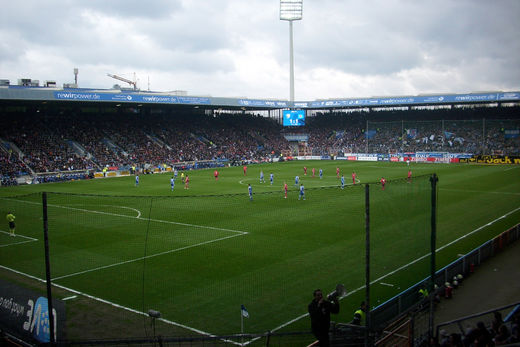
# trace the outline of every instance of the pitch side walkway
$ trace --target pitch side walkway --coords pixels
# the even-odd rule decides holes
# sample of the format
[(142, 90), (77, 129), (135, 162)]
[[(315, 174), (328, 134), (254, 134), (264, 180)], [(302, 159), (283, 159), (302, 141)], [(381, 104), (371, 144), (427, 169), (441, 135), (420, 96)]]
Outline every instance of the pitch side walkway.
[(504, 306), (520, 301), (520, 240), (518, 240), (510, 245), (500, 253), (489, 259), (479, 266), (475, 268), (475, 272), (466, 278), (458, 289), (454, 290), (452, 299), (442, 299), (435, 312), (435, 324), (446, 322), (474, 314), (487, 311), (497, 307)]

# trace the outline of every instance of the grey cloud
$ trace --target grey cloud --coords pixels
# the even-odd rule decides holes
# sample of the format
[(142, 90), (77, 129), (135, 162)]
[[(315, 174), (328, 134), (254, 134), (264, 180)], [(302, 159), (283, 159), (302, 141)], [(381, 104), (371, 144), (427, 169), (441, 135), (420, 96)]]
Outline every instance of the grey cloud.
[[(207, 76), (204, 86), (232, 85), (250, 96), (259, 91), (259, 81), (248, 77), (256, 75), (253, 70), (245, 76), (239, 76), (232, 56), (256, 56), (249, 49), (264, 50), (257, 55), (265, 58), (275, 67), (285, 71), (289, 64), (288, 43), (288, 23), (279, 20), (278, 3), (261, 0), (189, 0), (156, 0), (148, 2), (132, 0), (45, 0), (6, 1), (0, 14), (0, 67), (15, 67), (29, 52), (67, 60), (76, 66), (111, 67), (120, 72), (142, 70), (193, 77)], [(477, 89), (494, 85), (509, 89), (519, 88), (520, 68), (518, 61), (520, 50), (518, 15), (520, 11), (520, 0), (456, 0), (423, 1), (419, 0), (304, 0), (303, 20), (294, 23), (295, 70), (297, 77), (305, 75), (311, 85), (324, 85), (329, 76), (319, 76), (313, 72), (323, 69), (353, 75), (361, 82), (365, 78), (367, 88), (376, 83), (387, 83), (380, 88), (386, 91), (408, 88), (432, 91), (438, 90), (448, 71), (456, 71), (458, 80), (447, 88), (462, 88)], [(267, 85), (277, 86), (288, 83), (288, 76), (279, 74), (261, 82)], [(34, 70), (48, 71), (52, 68), (59, 72), (60, 66), (52, 67), (32, 66)], [(402, 72), (416, 80), (397, 80)], [(212, 95), (223, 95), (228, 91), (208, 90)], [(222, 77), (237, 80), (221, 82)]]
[(308, 23), (305, 17), (298, 30), (304, 30), (299, 35), (304, 36), (305, 40), (296, 41), (298, 61), (305, 68), (324, 66), (356, 74), (389, 74), (404, 70), (423, 67), (429, 64), (450, 65), (455, 66), (472, 57), (482, 57), (497, 58), (508, 61), (512, 60), (512, 54), (518, 53), (518, 41), (517, 37), (520, 27), (515, 17), (520, 13), (520, 2), (509, 1), (495, 2), (473, 1), (445, 2), (431, 2), (390, 1), (386, 2), (370, 2), (363, 9), (353, 2), (337, 6), (342, 15), (333, 12), (328, 16), (310, 18)]
[(71, 4), (81, 4), (82, 7), (93, 11), (101, 13), (107, 16), (123, 18), (141, 18), (156, 19), (170, 16), (173, 13), (182, 11), (182, 1), (178, 0), (155, 0), (151, 1), (133, 0), (91, 0), (82, 2), (72, 1), (68, 2)]

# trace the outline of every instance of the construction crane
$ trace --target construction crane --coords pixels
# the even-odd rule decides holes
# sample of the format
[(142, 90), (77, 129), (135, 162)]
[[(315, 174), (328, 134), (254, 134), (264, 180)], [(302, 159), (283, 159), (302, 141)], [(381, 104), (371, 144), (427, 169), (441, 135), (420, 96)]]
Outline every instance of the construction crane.
[[(135, 81), (130, 80), (116, 75), (107, 73), (107, 77), (108, 76), (115, 79), (125, 82), (131, 85), (132, 85), (134, 90), (137, 90), (137, 82)], [(135, 80), (135, 77), (134, 78)]]

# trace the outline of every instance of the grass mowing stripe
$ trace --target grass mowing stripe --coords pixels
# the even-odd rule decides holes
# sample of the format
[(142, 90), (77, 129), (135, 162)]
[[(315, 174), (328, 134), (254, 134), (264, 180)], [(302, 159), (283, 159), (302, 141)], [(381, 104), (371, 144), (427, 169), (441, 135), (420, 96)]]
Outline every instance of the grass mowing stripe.
[(216, 242), (224, 240), (235, 237), (245, 235), (243, 234), (236, 235), (232, 235), (216, 239), (203, 242), (196, 244), (183, 247), (154, 254), (141, 257), (134, 259), (124, 261), (91, 269), (78, 272), (53, 278), (51, 280), (58, 280), (75, 276), (103, 269), (109, 268), (126, 264), (141, 260), (148, 259), (159, 256), (176, 252), (196, 247)]
[(436, 252), (437, 252), (461, 240), (481, 230), (486, 227), (490, 226), (496, 222), (507, 217), (508, 216), (520, 210), (520, 207), (517, 208), (505, 214), (486, 224), (452, 241), (447, 244), (444, 245), (436, 250)]
[[(19, 237), (24, 238), (29, 240), (31, 240), (26, 242), (37, 241), (39, 240), (35, 238), (34, 238), (19, 234), (16, 234), (16, 237)], [(0, 233), (4, 233), (5, 234), (10, 235), (10, 233), (6, 231), (2, 230), (0, 230)]]
[[(54, 283), (51, 284), (58, 288), (68, 291), (77, 295), (80, 295), (99, 302), (140, 315), (148, 317), (148, 312), (143, 312), (120, 305), (104, 299), (97, 297)], [(172, 321), (162, 318), (157, 318), (162, 322), (179, 327), (185, 329), (192, 331), (199, 334), (211, 337), (216, 337), (216, 335), (194, 328), (185, 325), (177, 322)], [(46, 280), (0, 265), (0, 268), (4, 269), (25, 277), (44, 283), (46, 283)], [(241, 345), (235, 342), (227, 340), (222, 340), (225, 342), (229, 342), (237, 345)]]
[[(48, 204), (48, 206), (65, 209), (72, 210), (89, 213), (99, 214), (119, 217), (136, 219), (161, 223), (179, 225), (212, 230), (225, 231), (241, 234), (241, 235), (248, 234), (248, 232), (237, 230), (207, 226), (185, 223), (145, 218), (140, 216), (140, 212), (138, 210), (128, 207), (127, 208), (138, 212), (138, 216), (134, 217), (125, 215), (107, 212), (91, 210), (71, 207), (51, 204)], [(3, 199), (32, 204), (40, 205), (41, 203), (14, 199), (8, 198), (0, 198)], [(123, 206), (115, 206), (117, 207), (126, 208)], [(103, 206), (109, 206), (108, 204)]]
[(5, 247), (17, 245), (22, 244), (33, 242), (35, 241), (29, 240), (25, 241), (18, 242), (2, 245), (0, 245), (0, 247)]
[(136, 218), (142, 220), (147, 220), (160, 223), (171, 224), (186, 226), (194, 227), (213, 230), (224, 231), (235, 233), (242, 235), (248, 234), (248, 232), (244, 231), (234, 230), (225, 228), (221, 228), (208, 226), (204, 226), (186, 223), (175, 222), (169, 221), (152, 219), (144, 218)]
[[(515, 209), (476, 229), (436, 249), (436, 253), (465, 238), (485, 228), (515, 212), (520, 210), (520, 207)], [(430, 256), (430, 253), (420, 257), (374, 280), (370, 282), (371, 285), (376, 283), (400, 271), (405, 269), (410, 266)], [(287, 326), (295, 322), (308, 316), (310, 314), (306, 313), (300, 316), (273, 329), (270, 331), (274, 332)], [(354, 290), (339, 298), (341, 300), (365, 288), (365, 286), (362, 286)]]
[(439, 188), (439, 190), (449, 191), (456, 192), (467, 192), (481, 194), (496, 194), (503, 195), (501, 194), (508, 195), (516, 195), (520, 196), (520, 193), (509, 192), (489, 191), (483, 191), (471, 190), (457, 189), (443, 188)]
[[(355, 171), (361, 180), (377, 186), (382, 175), (389, 180), (389, 190), (373, 205), (376, 209), (385, 204), (392, 206), (378, 214), (381, 246), (390, 241), (407, 258), (400, 260), (395, 257), (386, 269), (380, 268), (374, 279), (429, 252), (429, 244), (416, 240), (410, 232), (428, 231), (429, 222), (423, 214), (410, 214), (409, 203), (400, 202), (415, 191), (404, 185), (408, 167), (401, 163), (381, 163), (308, 161), (251, 165), (252, 176), (249, 180), (258, 197), (252, 205), (244, 203), (247, 191), (239, 181), (244, 178), (241, 167), (222, 168), (222, 179), (215, 183), (211, 169), (190, 172), (194, 185), (184, 192), (169, 192), (169, 178), (162, 175), (144, 176), (139, 189), (128, 189), (135, 184), (132, 178), (84, 181), (52, 185), (60, 193), (71, 194), (71, 198), (51, 195), (55, 204), (127, 215), (125, 219), (98, 214), (51, 209), (53, 230), (60, 231), (78, 227), (77, 232), (60, 234), (54, 241), (57, 269), (62, 269), (58, 276), (165, 251), (232, 234), (228, 232), (153, 222), (150, 230), (161, 232), (152, 239), (149, 253), (139, 250), (145, 231), (136, 211), (118, 209), (117, 205), (134, 207), (147, 216), (147, 208), (155, 197), (169, 199), (153, 205), (150, 216), (159, 220), (168, 220), (248, 231), (251, 237), (245, 239), (237, 238), (152, 259), (147, 273), (153, 279), (146, 291), (146, 301), (165, 312), (164, 318), (217, 334), (224, 334), (239, 329), (232, 306), (243, 302), (253, 314), (247, 325), (250, 331), (267, 331), (306, 312), (307, 295), (315, 286), (328, 287), (342, 281), (351, 282), (348, 292), (364, 284), (363, 272), (356, 267), (361, 247), (362, 192), (352, 188), (333, 195), (333, 190), (321, 191), (318, 186), (334, 185), (339, 188), (339, 179), (333, 179), (336, 167), (340, 167), (347, 182), (351, 183), (350, 172)], [(409, 166), (414, 172), (414, 178), (435, 172), (441, 179), (443, 186), (439, 186), (438, 247), (466, 234), (519, 206), (520, 190), (515, 170), (494, 166), (413, 164)], [(140, 261), (129, 264), (57, 281), (62, 284), (141, 311), (142, 307), (135, 305), (141, 294), (134, 274), (119, 274), (121, 268), (139, 267)], [(465, 254), (518, 220), (516, 212), (442, 250), (439, 254), (440, 263), (448, 263), (460, 253)], [(375, 283), (375, 295), (383, 302), (398, 294), (397, 285), (407, 287), (424, 279), (429, 274), (423, 269), (415, 270), (423, 260), (381, 282), (396, 284), (396, 289)], [(20, 213), (20, 231), (26, 229), (30, 235), (41, 228), (41, 204), (32, 206), (5, 200), (1, 209)], [(0, 264), (44, 278), (37, 270), (42, 258), (37, 252), (26, 260), (17, 262), (17, 247), (6, 247), (0, 253)], [(49, 186), (37, 185), (1, 189), (0, 195), (37, 202), (38, 196), (13, 196), (29, 192), (38, 193)], [(299, 175), (310, 194), (305, 205), (294, 203), (293, 185), (295, 174)], [(342, 300), (341, 322), (351, 320), (350, 312), (362, 294), (361, 290)], [(324, 181), (303, 176), (302, 165), (324, 169)], [(258, 184), (256, 172), (274, 172), (276, 185)], [(114, 275), (130, 290), (115, 294), (109, 292)], [(281, 293), (292, 298), (275, 307), (262, 304), (276, 299)], [(406, 247), (399, 248), (399, 240), (409, 240), (417, 252), (408, 256)], [(71, 328), (71, 337), (89, 337), (76, 325)], [(301, 319), (290, 326), (303, 330), (308, 329), (307, 319)], [(384, 262), (387, 250), (380, 246), (375, 261)], [(282, 186), (283, 180), (289, 184), (289, 199), (284, 200)], [(326, 255), (351, 254), (334, 263)], [(68, 268), (68, 260), (78, 258), (80, 268)], [(104, 243), (102, 233), (106, 228), (115, 230)], [(100, 277), (99, 286), (89, 282), (91, 277)], [(184, 300), (198, 303), (188, 307), (181, 305)], [(132, 239), (128, 240), (127, 225), (131, 225)], [(416, 225), (417, 218), (425, 218), (421, 226)], [(393, 225), (398, 232), (385, 233)], [(215, 316), (222, 317), (221, 322), (212, 321)], [(162, 269), (167, 269), (166, 276), (160, 276)], [(102, 191), (108, 195), (97, 198)], [(176, 229), (183, 231), (177, 237)], [(100, 207), (107, 203), (112, 207)], [(274, 270), (277, 276), (269, 275)]]

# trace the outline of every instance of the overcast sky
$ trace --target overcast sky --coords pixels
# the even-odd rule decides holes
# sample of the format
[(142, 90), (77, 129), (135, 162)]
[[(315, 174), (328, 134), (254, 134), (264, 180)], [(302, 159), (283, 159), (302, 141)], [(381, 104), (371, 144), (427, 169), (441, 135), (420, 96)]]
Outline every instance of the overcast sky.
[[(279, 0), (273, 0), (36, 0), (2, 1), (0, 16), (0, 79), (9, 79), (13, 85), (20, 78), (57, 81), (58, 87), (74, 81), (73, 68), (79, 68), (78, 83), (80, 87), (111, 88), (114, 84), (127, 85), (106, 76), (111, 73), (133, 80), (135, 75), (140, 89), (158, 91), (186, 90), (189, 95), (289, 99), (289, 23), (279, 19)], [(324, 98), (412, 95), (424, 93), (465, 93), (475, 91), (520, 91), (520, 0), (303, 0), (303, 20), (294, 23), (295, 99), (305, 101)]]

